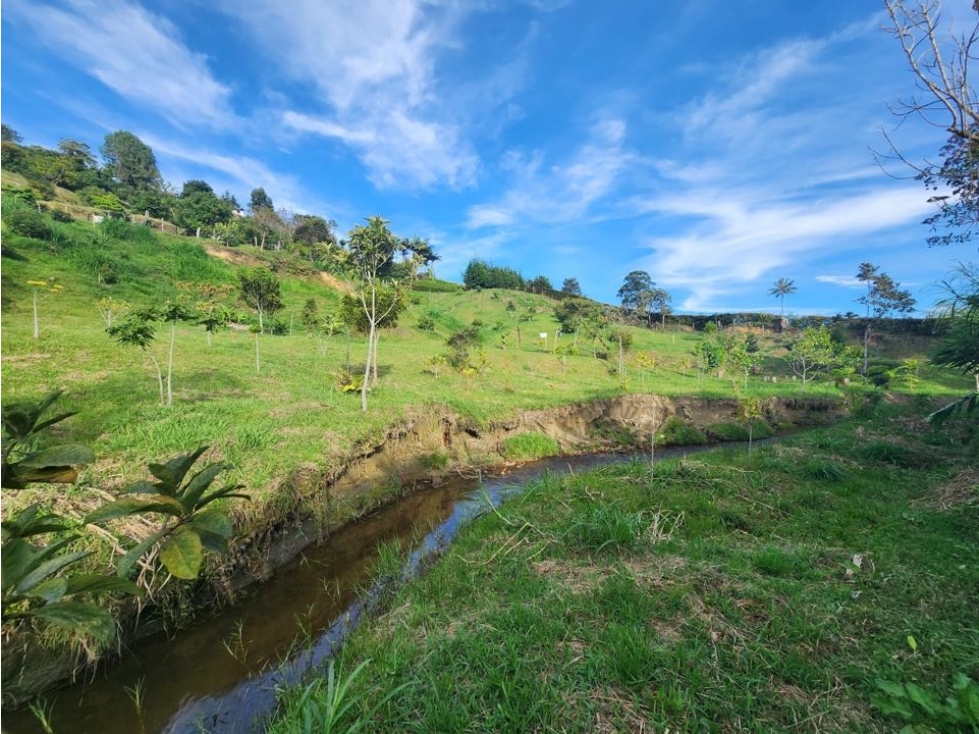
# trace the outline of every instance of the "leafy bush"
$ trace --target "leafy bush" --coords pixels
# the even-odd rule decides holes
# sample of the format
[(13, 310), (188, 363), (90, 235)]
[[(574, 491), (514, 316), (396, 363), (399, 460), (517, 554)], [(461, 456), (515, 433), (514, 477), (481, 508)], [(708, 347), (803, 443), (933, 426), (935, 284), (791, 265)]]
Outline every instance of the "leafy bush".
[(502, 442), (502, 452), (508, 459), (519, 460), (533, 460), (555, 455), (560, 452), (560, 447), (556, 440), (543, 434), (531, 432), (527, 432), (508, 437)]
[(657, 445), (701, 445), (707, 443), (707, 436), (697, 427), (686, 424), (680, 419), (675, 416), (671, 416), (657, 433)]
[[(706, 432), (710, 439), (718, 441), (749, 441), (749, 429), (747, 425), (736, 423), (716, 423), (707, 427)], [(753, 420), (751, 424), (751, 436), (755, 439), (764, 438), (772, 435), (773, 430), (767, 423), (761, 420)]]
[(425, 331), (435, 331), (436, 323), (432, 316), (427, 314), (420, 317), (417, 324), (418, 329)]
[(8, 212), (5, 208), (3, 215), (3, 221), (11, 231), (18, 235), (40, 240), (49, 240), (52, 235), (52, 229), (43, 215), (35, 210), (25, 207), (12, 209)]
[(50, 216), (53, 221), (64, 223), (70, 223), (74, 221), (72, 216), (66, 211), (58, 209), (55, 209), (50, 212)]
[(979, 686), (963, 673), (957, 673), (954, 677), (951, 694), (942, 699), (932, 691), (912, 683), (899, 683), (883, 680), (877, 682), (879, 692), (871, 696), (872, 705), (886, 715), (891, 715), (901, 719), (907, 725), (900, 731), (912, 734), (919, 732), (979, 732)]

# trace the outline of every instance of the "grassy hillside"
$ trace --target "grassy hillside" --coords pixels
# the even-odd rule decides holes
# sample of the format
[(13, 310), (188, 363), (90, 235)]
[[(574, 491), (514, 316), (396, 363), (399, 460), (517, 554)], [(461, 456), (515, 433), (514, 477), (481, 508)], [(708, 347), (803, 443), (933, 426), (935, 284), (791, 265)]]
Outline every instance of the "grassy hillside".
[[(82, 483), (107, 489), (143, 475), (145, 464), (208, 443), (213, 456), (234, 463), (236, 478), (258, 495), (267, 494), (299, 467), (337, 468), (359, 448), (378, 441), (389, 426), (421, 412), (447, 409), (479, 425), (527, 409), (601, 398), (636, 390), (664, 394), (729, 395), (742, 384), (739, 378), (698, 377), (689, 356), (700, 336), (687, 332), (634, 329), (630, 355), (646, 349), (655, 355), (656, 367), (641, 371), (630, 356), (620, 377), (615, 354), (608, 362), (593, 358), (591, 345), (582, 339), (578, 355), (561, 357), (553, 352), (556, 324), (552, 300), (522, 292), (413, 292), (411, 305), (396, 328), (383, 331), (380, 343), (380, 384), (371, 391), (369, 412), (362, 414), (357, 395), (337, 390), (337, 374), (347, 367), (360, 372), (366, 352), (362, 336), (308, 334), (300, 322), (305, 302), (314, 298), (321, 316), (336, 308), (337, 281), (290, 257), (247, 248), (214, 250), (223, 257), (212, 257), (193, 239), (158, 235), (138, 226), (108, 227), (53, 222), (50, 242), (3, 234), (2, 304), (4, 400), (38, 397), (54, 389), (66, 389), (62, 407), (79, 413), (66, 424), (67, 438), (91, 444), (101, 459), (84, 473)], [(105, 297), (140, 308), (182, 296), (195, 300), (210, 292), (236, 310), (242, 323), (255, 316), (236, 296), (237, 271), (242, 264), (269, 263), (281, 278), (285, 307), (278, 316), (286, 334), (257, 338), (262, 367), (256, 374), (256, 337), (243, 325), (216, 333), (209, 347), (203, 326), (177, 324), (174, 351), (174, 406), (160, 407), (151, 356), (166, 364), (170, 329), (161, 328), (147, 353), (117, 344), (107, 335), (97, 305)], [(445, 367), (437, 378), (427, 366), (433, 356), (445, 353), (448, 334), (478, 322), (486, 366), (479, 375), (464, 376)], [(39, 292), (40, 339), (32, 338), (33, 290), (27, 281), (52, 279), (64, 287), (59, 293)], [(774, 384), (752, 376), (748, 389), (754, 395), (801, 394), (801, 386), (785, 379)], [(787, 369), (771, 336), (761, 335), (765, 374), (786, 376)], [(967, 381), (927, 369), (922, 390), (965, 390)], [(806, 394), (839, 394), (832, 385), (808, 385)], [(424, 318), (435, 325), (430, 331), (418, 328)], [(575, 337), (564, 333), (558, 344), (567, 345)]]

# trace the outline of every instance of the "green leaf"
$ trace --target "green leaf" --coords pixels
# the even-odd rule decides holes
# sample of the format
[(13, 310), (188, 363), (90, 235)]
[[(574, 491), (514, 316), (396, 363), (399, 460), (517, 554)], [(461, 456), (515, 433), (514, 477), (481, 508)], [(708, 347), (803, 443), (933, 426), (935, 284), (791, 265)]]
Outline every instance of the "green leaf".
[(209, 465), (199, 472), (190, 480), (182, 494), (181, 499), (185, 509), (188, 513), (196, 509), (197, 503), (201, 496), (211, 484), (219, 473), (225, 469), (226, 465), (222, 463), (215, 463)]
[(41, 619), (49, 624), (91, 636), (105, 643), (111, 642), (115, 635), (115, 623), (111, 615), (105, 610), (93, 604), (81, 602), (64, 602), (47, 605), (30, 611), (28, 615)]
[(30, 571), (32, 562), (36, 551), (30, 544), (18, 537), (3, 543), (2, 550), (0, 554), (0, 582), (5, 596), (8, 588), (14, 588), (20, 580)]
[[(41, 564), (21, 579), (16, 586), (16, 591), (22, 594), (30, 593), (36, 586), (49, 577), (53, 576), (63, 569), (92, 554), (94, 551), (78, 551), (71, 553), (57, 555)], [(50, 547), (44, 550), (50, 550)]]
[(51, 418), (36, 424), (33, 428), (34, 433), (40, 432), (40, 431), (65, 420), (77, 414), (77, 411), (58, 414)]
[(78, 575), (67, 580), (66, 595), (86, 593), (109, 593), (116, 592), (129, 594), (137, 596), (143, 596), (143, 590), (131, 581), (117, 576), (109, 576), (93, 574)]
[(203, 558), (203, 548), (201, 539), (198, 534), (186, 528), (180, 528), (170, 536), (161, 549), (159, 556), (161, 562), (172, 575), (178, 578), (189, 580), (197, 578)]
[(176, 457), (164, 464), (151, 463), (148, 467), (152, 475), (161, 480), (161, 485), (159, 489), (171, 495), (175, 494), (187, 473), (200, 456), (210, 447), (202, 445), (193, 453)]
[(938, 709), (939, 703), (930, 692), (913, 683), (907, 683), (905, 687), (908, 693), (909, 698), (927, 713), (932, 716)]
[(118, 492), (121, 494), (158, 494), (158, 487), (154, 484), (144, 480), (139, 480), (128, 485)]
[(17, 466), (36, 468), (61, 467), (92, 463), (95, 459), (94, 453), (91, 448), (80, 444), (65, 444), (49, 447), (40, 451), (29, 454), (18, 461)]
[(31, 591), (30, 596), (41, 598), (48, 603), (52, 603), (60, 601), (67, 593), (68, 589), (68, 580), (60, 577), (56, 577), (39, 584)]
[(215, 534), (225, 539), (230, 538), (233, 532), (233, 526), (229, 517), (221, 510), (212, 509), (199, 512), (194, 515), (188, 525), (197, 529)]
[(915, 639), (912, 635), (907, 635), (907, 642), (910, 648), (914, 652), (916, 652), (918, 647), (917, 643)]
[(200, 509), (219, 499), (239, 499), (250, 500), (251, 498), (247, 495), (234, 492), (238, 489), (244, 488), (243, 484), (235, 484), (233, 485), (228, 485), (209, 494), (199, 500), (196, 509)]
[(120, 577), (126, 577), (140, 557), (141, 557), (168, 532), (165, 528), (157, 531), (140, 542), (126, 553), (117, 563), (116, 567), (117, 573)]
[(178, 517), (183, 516), (183, 509), (178, 501), (165, 495), (155, 495), (148, 497), (124, 497), (97, 508), (84, 518), (84, 524), (97, 523), (121, 517), (149, 512), (157, 512)]

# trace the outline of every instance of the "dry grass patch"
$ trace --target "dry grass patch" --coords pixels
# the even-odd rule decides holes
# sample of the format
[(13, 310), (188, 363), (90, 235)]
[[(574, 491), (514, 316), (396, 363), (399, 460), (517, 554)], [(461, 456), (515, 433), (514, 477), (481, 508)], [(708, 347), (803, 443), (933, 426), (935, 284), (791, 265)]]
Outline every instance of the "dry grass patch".
[(544, 577), (575, 594), (583, 594), (592, 592), (597, 589), (602, 578), (602, 574), (596, 566), (589, 564), (588, 566), (550, 559), (533, 563), (532, 567), (537, 574)]
[(922, 506), (944, 511), (952, 508), (979, 503), (979, 469), (971, 467), (959, 472), (950, 480), (937, 486), (929, 495), (915, 503)]

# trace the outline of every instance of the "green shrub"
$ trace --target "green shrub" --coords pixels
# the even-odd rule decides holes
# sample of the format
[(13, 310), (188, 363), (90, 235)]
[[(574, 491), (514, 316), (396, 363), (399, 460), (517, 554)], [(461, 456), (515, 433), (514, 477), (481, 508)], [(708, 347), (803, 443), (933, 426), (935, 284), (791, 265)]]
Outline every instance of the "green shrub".
[(699, 428), (685, 423), (676, 416), (670, 416), (662, 427), (657, 433), (657, 445), (701, 445), (707, 443), (707, 437)]
[(560, 452), (559, 444), (555, 439), (539, 433), (527, 432), (508, 437), (502, 442), (502, 452), (506, 458), (514, 460), (533, 460), (555, 455)]
[(417, 325), (418, 329), (425, 331), (435, 331), (436, 323), (433, 317), (429, 315), (424, 315), (419, 318)]
[(10, 210), (9, 212), (5, 209), (3, 213), (3, 221), (12, 232), (18, 235), (40, 240), (49, 240), (52, 235), (52, 229), (43, 215), (32, 208), (23, 207)]
[(730, 422), (712, 424), (706, 428), (706, 433), (709, 439), (715, 441), (747, 441), (751, 438), (756, 439), (767, 438), (773, 434), (773, 429), (764, 420), (757, 419), (750, 422), (751, 428), (749, 437), (749, 428), (747, 424)]
[(72, 216), (68, 212), (59, 209), (55, 209), (50, 212), (50, 216), (52, 220), (57, 222), (64, 223), (70, 223), (74, 221)]

